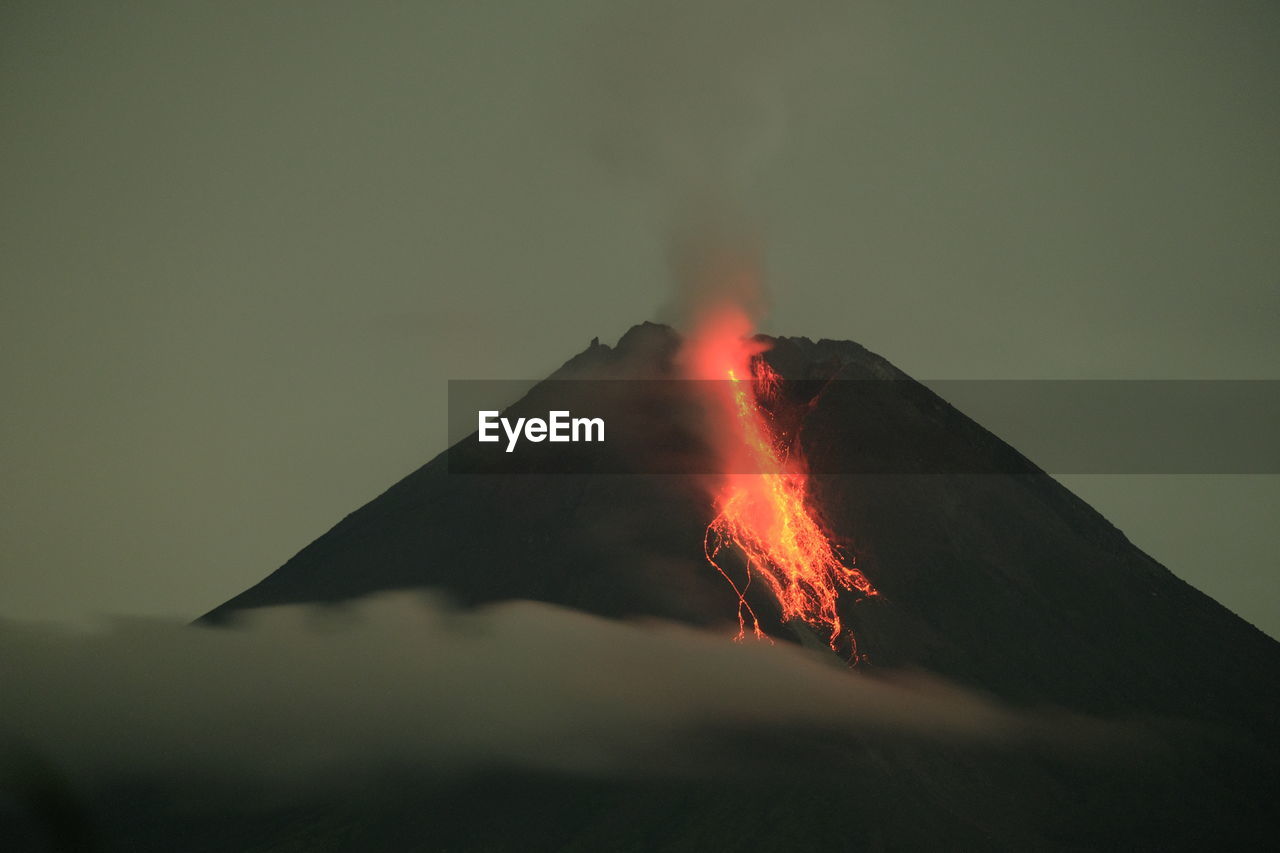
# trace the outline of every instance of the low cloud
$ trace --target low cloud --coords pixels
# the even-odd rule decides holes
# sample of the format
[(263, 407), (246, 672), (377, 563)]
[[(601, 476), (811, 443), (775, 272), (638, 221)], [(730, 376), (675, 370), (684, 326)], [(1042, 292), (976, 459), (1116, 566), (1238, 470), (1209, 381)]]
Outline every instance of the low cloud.
[(286, 785), (393, 765), (444, 774), (504, 766), (585, 774), (715, 772), (689, 763), (690, 745), (714, 742), (719, 734), (788, 729), (868, 737), (877, 733), (990, 742), (1042, 738), (1053, 726), (927, 676), (872, 677), (849, 671), (832, 658), (785, 643), (733, 642), (721, 635), (667, 623), (615, 622), (540, 602), (511, 602), (463, 612), (432, 596), (398, 592), (340, 607), (284, 606), (248, 612), (234, 627), (214, 629), (151, 621), (121, 621), (95, 633), (0, 623), (0, 680), (5, 694), (1, 738), (18, 756), (33, 756), (71, 778), (93, 783), (141, 777)]

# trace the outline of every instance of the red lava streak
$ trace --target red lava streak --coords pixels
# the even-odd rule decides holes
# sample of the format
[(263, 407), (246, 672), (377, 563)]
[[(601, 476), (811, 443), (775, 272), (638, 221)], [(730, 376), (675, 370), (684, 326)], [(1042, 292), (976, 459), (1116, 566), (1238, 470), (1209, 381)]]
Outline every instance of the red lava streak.
[(764, 637), (755, 613), (717, 560), (724, 548), (736, 548), (746, 559), (748, 580), (759, 576), (776, 596), (784, 620), (799, 619), (825, 634), (833, 650), (844, 631), (836, 605), (841, 590), (854, 590), (866, 597), (878, 594), (865, 576), (845, 561), (813, 513), (806, 466), (799, 450), (774, 431), (770, 414), (760, 403), (775, 393), (781, 378), (758, 356), (767, 347), (751, 339), (752, 323), (742, 310), (728, 307), (706, 316), (685, 345), (685, 366), (691, 378), (726, 380), (706, 384), (713, 389), (710, 424), (714, 447), (726, 472), (717, 478), (714, 501), (715, 517), (706, 531), (705, 548), (707, 560), (728, 580), (738, 594), (739, 638), (745, 637), (747, 616), (757, 637)]

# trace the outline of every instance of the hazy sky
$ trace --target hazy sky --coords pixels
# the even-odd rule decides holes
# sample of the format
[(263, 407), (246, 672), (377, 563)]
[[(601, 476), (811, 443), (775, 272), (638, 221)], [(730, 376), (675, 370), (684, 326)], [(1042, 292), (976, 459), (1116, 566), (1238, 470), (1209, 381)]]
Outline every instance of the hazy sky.
[[(684, 193), (724, 193), (760, 233), (774, 305), (765, 332), (858, 340), (918, 378), (1280, 378), (1280, 7), (1268, 2), (806, 2), (753, 10), (656, 2), (105, 3), (10, 0), (0, 10), (0, 368), (4, 405), (0, 425), (0, 615), (71, 618), (102, 612), (196, 616), (258, 580), (342, 517), (443, 448), (445, 379), (541, 377), (598, 336), (608, 343), (668, 301), (667, 240)], [(1274, 635), (1280, 634), (1280, 477), (1088, 477), (1063, 479), (1169, 568)]]

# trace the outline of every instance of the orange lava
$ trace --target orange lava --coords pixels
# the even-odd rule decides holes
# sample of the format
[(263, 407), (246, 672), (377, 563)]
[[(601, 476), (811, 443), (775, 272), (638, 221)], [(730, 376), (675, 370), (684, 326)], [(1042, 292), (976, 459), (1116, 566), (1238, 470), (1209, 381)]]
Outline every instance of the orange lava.
[(745, 636), (747, 616), (757, 637), (764, 637), (757, 618), (742, 592), (716, 560), (724, 548), (735, 547), (746, 560), (748, 581), (759, 576), (774, 594), (784, 620), (798, 619), (825, 634), (832, 649), (845, 631), (836, 607), (841, 590), (853, 590), (865, 597), (878, 594), (863, 574), (846, 562), (811, 510), (807, 469), (798, 449), (774, 431), (768, 411), (761, 405), (761, 396), (772, 396), (782, 380), (758, 355), (767, 347), (751, 339), (752, 325), (743, 310), (726, 307), (706, 316), (688, 339), (684, 353), (684, 365), (690, 378), (725, 380), (707, 384), (714, 389), (709, 423), (714, 446), (724, 470), (715, 486), (715, 517), (706, 531), (705, 550), (708, 561), (727, 579), (739, 597), (739, 640)]

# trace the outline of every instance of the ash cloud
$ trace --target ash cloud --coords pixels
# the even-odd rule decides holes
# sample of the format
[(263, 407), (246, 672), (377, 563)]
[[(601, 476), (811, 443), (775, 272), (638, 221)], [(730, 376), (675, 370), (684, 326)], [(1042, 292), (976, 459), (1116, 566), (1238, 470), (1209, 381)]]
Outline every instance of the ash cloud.
[(679, 206), (698, 200), (741, 198), (786, 135), (785, 72), (806, 18), (797, 7), (785, 8), (775, 3), (704, 0), (695, 3), (662, 0), (627, 5), (607, 27), (591, 29), (592, 43), (586, 52), (585, 67), (590, 83), (594, 149), (602, 161), (618, 175), (639, 181), (665, 195), (667, 203)]
[(848, 14), (836, 4), (807, 0), (797, 3), (662, 0), (631, 4), (604, 30), (594, 28), (583, 66), (588, 81), (593, 149), (609, 170), (653, 193), (674, 279), (674, 291), (657, 318), (678, 325), (687, 324), (708, 308), (730, 300), (759, 320), (769, 307), (764, 287), (761, 229), (752, 199), (760, 174), (785, 141), (788, 126), (787, 93), (799, 71), (834, 46), (824, 35), (833, 15)]
[[(672, 624), (615, 622), (547, 604), (519, 601), (462, 612), (433, 596), (397, 592), (341, 607), (289, 606), (250, 611), (235, 627), (215, 629), (132, 619), (89, 633), (0, 623), (0, 684), (4, 684), (0, 739), (15, 755), (30, 757), (89, 787), (129, 778), (180, 779), (284, 789), (395, 765), (447, 776), (496, 766), (596, 775), (719, 773), (726, 768), (689, 761), (689, 746), (727, 733), (785, 728), (866, 737), (892, 733), (982, 744), (1055, 738), (1055, 723), (1015, 712), (975, 694), (926, 678), (888, 680), (851, 673), (813, 653), (787, 644), (733, 643), (723, 636)], [(12, 785), (18, 764), (3, 769)]]

